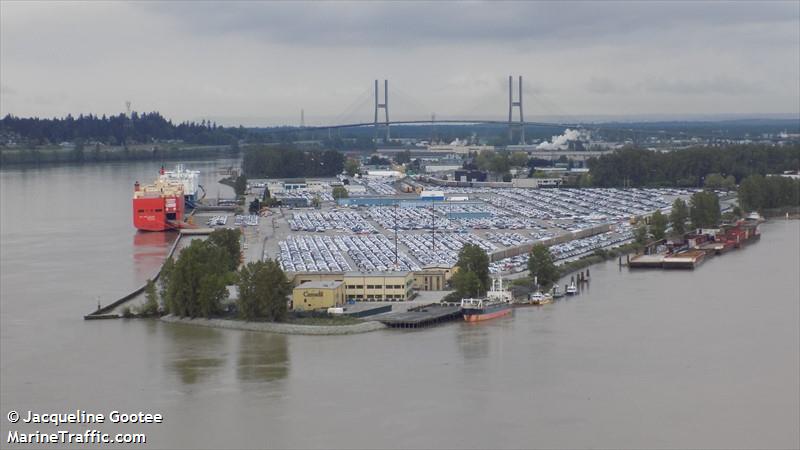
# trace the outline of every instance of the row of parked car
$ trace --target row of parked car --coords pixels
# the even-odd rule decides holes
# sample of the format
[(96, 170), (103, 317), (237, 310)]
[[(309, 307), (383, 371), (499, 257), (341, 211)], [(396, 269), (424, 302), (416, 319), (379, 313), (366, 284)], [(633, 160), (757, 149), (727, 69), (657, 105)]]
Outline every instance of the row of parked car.
[(218, 215), (212, 217), (207, 221), (207, 225), (212, 227), (215, 226), (222, 226), (226, 225), (228, 219), (227, 215)]
[(239, 226), (245, 225), (246, 226), (257, 226), (259, 222), (259, 216), (255, 214), (251, 214), (247, 215), (234, 215), (234, 225)]
[[(554, 245), (549, 248), (554, 260), (558, 263), (570, 261), (591, 253), (598, 249), (605, 248), (612, 248), (623, 244), (629, 242), (633, 239), (633, 234), (630, 228), (624, 228), (617, 232), (609, 232), (589, 237), (578, 239), (564, 243)], [(523, 271), (527, 269), (529, 255), (526, 253), (516, 256), (502, 259), (491, 263), (489, 268), (491, 273), (514, 273)]]
[(452, 226), (449, 220), (436, 213), (431, 208), (417, 207), (396, 207), (375, 206), (364, 209), (366, 215), (377, 222), (384, 228), (388, 230), (393, 230), (396, 225), (399, 230), (419, 230), (430, 229), (433, 223), (437, 230), (443, 230), (450, 229)]
[(337, 236), (333, 238), (339, 250), (347, 253), (361, 272), (400, 271), (413, 271), (420, 270), (419, 264), (398, 249), (395, 259), (395, 245), (385, 235), (378, 235), (356, 236)]
[(324, 271), (351, 271), (352, 267), (333, 241), (330, 236), (324, 236), (292, 235), (286, 240), (279, 242), (279, 252), (278, 261), (284, 271), (299, 272), (307, 271), (311, 272)]
[(309, 212), (295, 212), (289, 220), (288, 218), (288, 223), (292, 231), (322, 232), (332, 230), (343, 231), (347, 231), (355, 233), (369, 233), (375, 231), (374, 227), (358, 213), (354, 211), (340, 210), (330, 210), (332, 211), (319, 212), (315, 211)]
[(477, 245), (488, 253), (497, 249), (496, 245), (473, 234), (457, 233), (438, 233), (434, 236), (430, 233), (408, 233), (399, 235), (400, 242), (408, 248), (413, 256), (424, 266), (441, 264), (448, 265), (454, 265), (458, 258), (458, 253), (465, 244), (469, 243)]

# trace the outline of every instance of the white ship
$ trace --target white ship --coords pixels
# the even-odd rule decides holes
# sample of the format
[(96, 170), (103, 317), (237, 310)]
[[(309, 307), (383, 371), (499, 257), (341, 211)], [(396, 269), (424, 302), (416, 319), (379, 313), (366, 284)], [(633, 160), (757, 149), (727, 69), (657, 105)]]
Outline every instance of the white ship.
[(159, 179), (171, 183), (179, 183), (183, 185), (184, 199), (187, 207), (194, 208), (200, 198), (199, 193), (202, 187), (199, 183), (199, 176), (200, 172), (195, 170), (187, 170), (183, 164), (177, 164), (174, 170), (168, 171), (162, 167)]

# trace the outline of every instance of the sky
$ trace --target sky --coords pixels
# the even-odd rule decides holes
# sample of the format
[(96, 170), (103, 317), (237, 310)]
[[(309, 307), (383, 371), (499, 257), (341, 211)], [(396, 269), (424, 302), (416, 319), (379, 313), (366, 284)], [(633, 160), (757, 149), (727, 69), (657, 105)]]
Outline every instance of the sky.
[(389, 79), (389, 110), (391, 119), (470, 118), (502, 119), (508, 116), (508, 75), (522, 76), (524, 112), (527, 120), (619, 118), (623, 120), (781, 115), (800, 118), (800, 1), (668, 2), (374, 2), (80, 2), (59, 1), (29, 2), (0, 0), (0, 115), (52, 117), (70, 114), (119, 114), (129, 100), (136, 111), (158, 111), (175, 121), (209, 119), (221, 124), (253, 126), (298, 125), (302, 109), (307, 125), (372, 121), (374, 79)]

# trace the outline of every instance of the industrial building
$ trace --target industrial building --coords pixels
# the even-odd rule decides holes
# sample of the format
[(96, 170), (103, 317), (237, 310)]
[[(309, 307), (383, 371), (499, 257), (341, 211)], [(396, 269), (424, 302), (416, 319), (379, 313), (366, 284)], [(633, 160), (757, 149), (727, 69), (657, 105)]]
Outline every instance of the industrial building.
[(414, 297), (413, 291), (415, 278), (413, 272), (383, 272), (371, 273), (349, 272), (304, 272), (295, 274), (293, 283), (298, 286), (295, 290), (311, 283), (341, 282), (343, 286), (343, 293), (344, 299), (364, 301), (405, 301)]
[(345, 294), (344, 283), (341, 281), (308, 281), (294, 288), (292, 296), (292, 308), (295, 310), (300, 310), (304, 311), (315, 310), (343, 305), (345, 302)]
[(487, 173), (483, 171), (477, 170), (456, 170), (454, 173), (454, 181), (469, 182), (485, 182), (487, 179)]

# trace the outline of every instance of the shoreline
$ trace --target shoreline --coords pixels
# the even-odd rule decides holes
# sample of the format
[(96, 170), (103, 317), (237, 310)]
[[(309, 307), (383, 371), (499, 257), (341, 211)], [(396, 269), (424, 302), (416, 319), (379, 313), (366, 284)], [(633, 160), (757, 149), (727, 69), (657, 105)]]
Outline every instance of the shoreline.
[(177, 317), (173, 315), (165, 315), (158, 320), (166, 323), (181, 324), (214, 328), (230, 329), (296, 335), (345, 335), (366, 333), (388, 328), (387, 326), (377, 321), (370, 321), (352, 325), (332, 325), (328, 326), (308, 325), (301, 325), (285, 323), (265, 322), (250, 322), (227, 319), (213, 319)]

